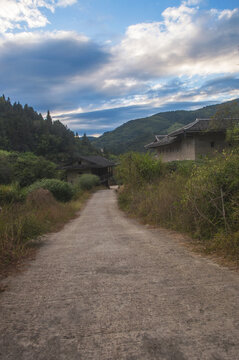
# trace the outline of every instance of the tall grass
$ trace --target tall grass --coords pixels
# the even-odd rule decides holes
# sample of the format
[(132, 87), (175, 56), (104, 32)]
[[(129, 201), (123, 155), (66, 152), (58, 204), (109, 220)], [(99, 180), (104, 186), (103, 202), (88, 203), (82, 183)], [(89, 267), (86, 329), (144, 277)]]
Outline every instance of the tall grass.
[(85, 192), (73, 201), (66, 203), (61, 203), (55, 200), (51, 194), (46, 190), (41, 189), (30, 195), (26, 202), (22, 203), (13, 203), (4, 205), (0, 214), (0, 271), (7, 267), (6, 266), (16, 262), (24, 256), (28, 254), (31, 248), (32, 240), (45, 233), (57, 230), (70, 219), (74, 217), (76, 213), (82, 206), (89, 196), (89, 193)]
[[(149, 181), (146, 175), (140, 179), (140, 172), (131, 173), (131, 177), (124, 177), (124, 185), (119, 194), (119, 201), (120, 207), (131, 215), (140, 218), (143, 222), (177, 230), (191, 235), (196, 241), (201, 243), (207, 252), (215, 252), (234, 259), (239, 265), (239, 155), (235, 153), (225, 153), (218, 157), (210, 160), (206, 159), (200, 163), (184, 162), (165, 165), (159, 175)], [(134, 166), (125, 161), (120, 164), (119, 174), (127, 174)], [(128, 166), (128, 170), (121, 169)]]

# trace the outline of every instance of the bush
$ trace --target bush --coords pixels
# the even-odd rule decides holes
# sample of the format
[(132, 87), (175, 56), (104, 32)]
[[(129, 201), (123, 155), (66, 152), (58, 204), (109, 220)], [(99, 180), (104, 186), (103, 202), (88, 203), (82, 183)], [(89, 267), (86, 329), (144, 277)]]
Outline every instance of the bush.
[(26, 199), (26, 204), (31, 206), (35, 208), (39, 208), (43, 207), (47, 204), (54, 205), (56, 205), (56, 199), (55, 199), (50, 191), (46, 189), (40, 188), (35, 190), (34, 190), (29, 193)]
[(188, 176), (191, 174), (194, 167), (199, 164), (198, 160), (197, 162), (192, 160), (184, 160), (182, 161), (172, 161), (165, 164), (166, 171), (170, 173), (177, 172), (175, 173), (180, 174), (184, 176)]
[(207, 161), (201, 166), (194, 169), (190, 178), (187, 183), (183, 200), (185, 210), (191, 218), (193, 228), (197, 231), (197, 235), (203, 238), (210, 238), (223, 228), (226, 233), (237, 229), (239, 221), (238, 207), (239, 189), (239, 156), (235, 154), (225, 154), (218, 157)]
[(13, 180), (13, 169), (12, 165), (8, 160), (8, 159), (7, 155), (3, 154), (0, 153), (0, 184), (10, 184)]
[(23, 201), (22, 200), (24, 199), (24, 195), (23, 194), (20, 190), (17, 184), (12, 184), (10, 185), (0, 185), (0, 204)]
[(36, 181), (40, 179), (45, 179), (45, 178), (49, 179), (58, 177), (58, 173), (56, 169), (56, 164), (49, 161), (42, 157), (39, 157), (31, 153), (21, 153), (15, 155), (15, 159), (13, 163), (14, 178), (18, 181), (21, 187), (29, 186)]
[(27, 193), (29, 193), (33, 191), (33, 190), (40, 189), (40, 188), (49, 190), (52, 194), (56, 200), (64, 202), (70, 201), (72, 198), (74, 194), (74, 190), (72, 185), (66, 182), (56, 179), (44, 179), (34, 183), (30, 186), (27, 189)]
[(139, 218), (145, 222), (170, 228), (188, 233), (194, 238), (201, 241), (204, 250), (216, 252), (231, 257), (239, 263), (239, 152), (225, 152), (216, 158), (208, 159), (197, 162), (181, 161), (168, 163), (161, 172), (162, 176), (157, 177), (151, 159), (149, 162), (137, 155), (129, 159), (125, 156), (120, 166), (120, 176), (124, 181), (124, 185), (119, 193), (119, 205), (130, 214)]
[(100, 179), (98, 176), (91, 174), (84, 174), (80, 176), (75, 186), (77, 190), (89, 190), (96, 186), (100, 184)]
[(149, 153), (144, 154), (133, 152), (125, 154), (120, 157), (120, 165), (117, 166), (116, 171), (116, 178), (120, 184), (126, 184), (133, 187), (142, 185), (145, 183), (150, 183), (159, 178), (162, 174), (164, 169), (164, 165), (162, 163), (160, 159), (154, 157)]
[(47, 178), (60, 178), (61, 172), (57, 169), (57, 165), (49, 161), (42, 157), (37, 156), (32, 153), (28, 152), (26, 153), (8, 152), (0, 150), (0, 184), (9, 184), (17, 181), (21, 187), (29, 186), (36, 181), (40, 179)]

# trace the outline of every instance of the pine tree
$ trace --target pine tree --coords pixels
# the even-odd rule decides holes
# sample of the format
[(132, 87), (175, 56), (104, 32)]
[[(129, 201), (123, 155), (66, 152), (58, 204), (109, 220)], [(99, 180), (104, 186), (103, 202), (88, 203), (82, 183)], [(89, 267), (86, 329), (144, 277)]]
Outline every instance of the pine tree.
[(47, 114), (46, 121), (48, 126), (51, 127), (52, 125), (52, 118), (50, 114), (50, 112), (48, 109)]

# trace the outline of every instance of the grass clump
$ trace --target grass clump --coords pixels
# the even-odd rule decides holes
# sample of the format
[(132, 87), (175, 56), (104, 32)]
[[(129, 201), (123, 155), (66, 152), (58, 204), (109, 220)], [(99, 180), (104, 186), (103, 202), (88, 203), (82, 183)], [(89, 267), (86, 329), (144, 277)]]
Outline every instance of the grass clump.
[(0, 204), (7, 203), (18, 202), (23, 200), (24, 199), (24, 195), (22, 191), (20, 189), (18, 185), (19, 184), (11, 184), (7, 185), (0, 185)]

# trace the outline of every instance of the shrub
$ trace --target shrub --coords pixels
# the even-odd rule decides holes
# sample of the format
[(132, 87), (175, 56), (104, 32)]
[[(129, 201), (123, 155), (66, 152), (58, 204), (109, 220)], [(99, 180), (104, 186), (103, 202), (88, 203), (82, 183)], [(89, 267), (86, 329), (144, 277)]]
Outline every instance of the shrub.
[(84, 174), (80, 176), (75, 186), (77, 190), (89, 190), (96, 186), (100, 184), (100, 179), (98, 176), (91, 174)]
[(40, 208), (46, 205), (46, 204), (50, 205), (49, 204), (53, 205), (56, 204), (56, 201), (52, 194), (49, 190), (41, 188), (37, 189), (32, 191), (27, 195), (26, 204), (34, 207), (35, 208)]
[(72, 198), (74, 194), (74, 190), (72, 185), (66, 182), (56, 179), (43, 179), (34, 183), (30, 186), (28, 187), (27, 192), (28, 193), (32, 192), (33, 190), (40, 189), (40, 188), (49, 190), (51, 192), (55, 199), (64, 202), (70, 201)]
[(224, 229), (227, 232), (233, 229), (237, 230), (239, 218), (237, 208), (238, 210), (239, 184), (239, 156), (235, 154), (226, 154), (226, 153), (217, 158), (206, 161), (203, 165), (194, 169), (190, 178), (187, 183), (185, 193), (183, 197), (183, 202), (185, 210), (191, 218), (193, 227), (198, 230), (197, 231), (198, 236), (207, 238), (216, 234), (220, 228)]
[(8, 161), (8, 157), (4, 154), (3, 156), (0, 152), (0, 184), (10, 184), (13, 180), (13, 169), (12, 164)]
[(153, 157), (150, 153), (142, 154), (134, 152), (129, 153), (125, 154), (120, 157), (120, 165), (117, 166), (116, 171), (116, 177), (120, 184), (126, 184), (130, 186), (140, 186), (145, 183), (149, 183), (154, 181), (154, 180), (159, 178), (162, 174), (164, 169), (164, 165), (162, 163), (160, 159)]
[[(119, 193), (119, 205), (130, 214), (138, 217), (145, 222), (171, 228), (188, 233), (194, 238), (201, 241), (205, 250), (221, 253), (226, 256), (230, 256), (239, 263), (239, 152), (225, 152), (216, 158), (206, 159), (200, 162), (175, 162), (165, 165), (166, 171), (162, 171), (163, 176), (153, 177), (146, 182), (147, 176), (137, 171), (135, 164), (131, 167), (131, 179), (128, 164), (121, 163), (121, 175), (124, 180), (124, 186)], [(155, 174), (149, 166), (148, 172), (151, 176)]]
[(42, 157), (39, 157), (31, 153), (22, 153), (18, 154), (15, 154), (15, 159), (13, 163), (14, 178), (18, 181), (21, 187), (29, 186), (36, 181), (40, 179), (45, 179), (56, 178), (58, 177), (58, 173), (56, 169), (56, 164), (49, 161)]
[(167, 172), (171, 172), (171, 173), (175, 172), (184, 176), (189, 176), (192, 172), (192, 171), (196, 164), (198, 165), (198, 162), (191, 160), (185, 160), (181, 161), (172, 161), (165, 164), (166, 170)]

